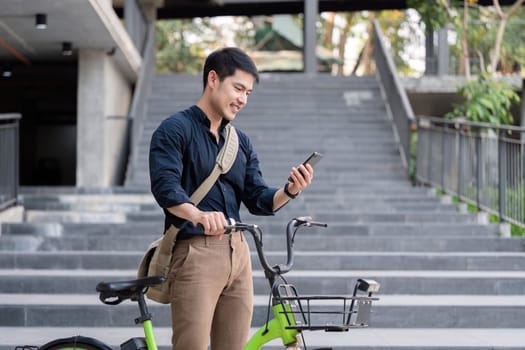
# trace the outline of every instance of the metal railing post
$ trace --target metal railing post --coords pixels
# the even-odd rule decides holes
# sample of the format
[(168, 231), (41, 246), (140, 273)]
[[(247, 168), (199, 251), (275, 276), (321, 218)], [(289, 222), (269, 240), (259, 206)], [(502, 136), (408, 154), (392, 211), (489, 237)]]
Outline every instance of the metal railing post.
[(458, 166), (458, 197), (461, 198), (463, 193), (463, 179), (464, 173), (463, 166), (464, 144), (464, 137), (463, 133), (460, 128), (459, 135)]
[(498, 205), (498, 209), (500, 221), (502, 221), (506, 214), (506, 189), (507, 185), (506, 180), (506, 153), (505, 146), (503, 142), (503, 135), (505, 132), (504, 130), (500, 130), (498, 134), (498, 184), (499, 182), (498, 191), (498, 198), (499, 196)]
[(475, 152), (476, 166), (476, 206), (479, 211), (481, 208), (480, 201), (481, 203), (481, 183), (482, 163), (481, 159), (482, 155), (482, 146), (481, 142), (482, 142), (481, 134), (479, 131), (476, 136)]
[(19, 121), (21, 118), (21, 114), (0, 114), (0, 210), (3, 210), (14, 205), (18, 205), (19, 183)]
[[(477, 208), (498, 215), (501, 221), (509, 222), (525, 228), (525, 143), (521, 137), (512, 137), (511, 132), (522, 136), (525, 132), (525, 127), (511, 126), (507, 125), (497, 126), (485, 123), (451, 120), (440, 118), (424, 116), (417, 116), (418, 125), (428, 125), (424, 132), (418, 131), (418, 140), (417, 163), (422, 166), (421, 170), (428, 169), (428, 174), (417, 173), (417, 178), (420, 183), (435, 186), (443, 185), (443, 190), (455, 194), (464, 201), (475, 204)], [(453, 187), (452, 174), (446, 175), (452, 167), (448, 164), (457, 158), (457, 171), (458, 183), (457, 188)], [(488, 130), (494, 130), (498, 133), (497, 146), (489, 136), (486, 140), (483, 133)], [(441, 158), (445, 164), (436, 164), (438, 157), (433, 155), (439, 151), (443, 153)], [(457, 134), (456, 138), (444, 137), (445, 131), (451, 133), (455, 129)], [(458, 156), (454, 157), (444, 151), (451, 152), (457, 148)], [(453, 147), (451, 142), (457, 142), (459, 136), (459, 147)], [(498, 152), (492, 155), (492, 149)]]
[(445, 179), (446, 169), (445, 170), (446, 162), (446, 146), (445, 139), (446, 125), (442, 125), (441, 130), (441, 160), (442, 164), (441, 165), (441, 182), (442, 190), (445, 191), (446, 189)]

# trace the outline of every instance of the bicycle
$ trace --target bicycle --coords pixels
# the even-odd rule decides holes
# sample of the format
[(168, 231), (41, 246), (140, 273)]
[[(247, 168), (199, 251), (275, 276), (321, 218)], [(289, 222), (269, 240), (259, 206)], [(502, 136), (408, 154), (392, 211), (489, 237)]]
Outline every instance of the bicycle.
[[(302, 346), (307, 350), (302, 331), (311, 331), (344, 332), (354, 328), (367, 327), (370, 318), (372, 302), (380, 299), (372, 294), (379, 291), (380, 284), (370, 279), (358, 279), (351, 296), (341, 295), (299, 295), (295, 286), (288, 284), (282, 275), (290, 271), (294, 264), (293, 244), (297, 230), (301, 227), (328, 227), (325, 224), (313, 221), (309, 216), (291, 219), (286, 228), (287, 263), (270, 266), (263, 252), (262, 231), (256, 224), (233, 223), (225, 227), (225, 233), (247, 230), (253, 237), (258, 257), (271, 290), (266, 323), (253, 334), (245, 346), (243, 350), (258, 350), (271, 341), (280, 338), (287, 350), (300, 350)], [(102, 303), (115, 306), (128, 299), (138, 303), (140, 314), (135, 320), (136, 324), (140, 323), (144, 331), (144, 337), (134, 337), (120, 345), (120, 350), (158, 350), (152, 323), (152, 316), (149, 312), (144, 295), (148, 287), (166, 282), (164, 276), (156, 276), (127, 281), (100, 282), (96, 288)], [(114, 350), (110, 346), (97, 339), (83, 336), (76, 336), (51, 341), (40, 347), (18, 347), (14, 350)], [(322, 302), (339, 305), (337, 309), (326, 309)], [(274, 317), (270, 320), (270, 308)], [(329, 347), (316, 350), (329, 350)], [(277, 283), (280, 279), (285, 283)], [(315, 304), (321, 301), (321, 305)]]
[[(247, 231), (253, 236), (258, 257), (270, 286), (270, 294), (271, 298), (268, 305), (267, 322), (257, 330), (248, 341), (243, 350), (259, 350), (264, 345), (275, 339), (281, 339), (283, 345), (290, 350), (300, 350), (302, 345), (307, 350), (302, 332), (323, 330), (329, 332), (344, 332), (354, 328), (363, 328), (368, 326), (371, 310), (372, 302), (380, 299), (372, 294), (379, 291), (380, 285), (376, 281), (368, 279), (357, 279), (352, 296), (338, 295), (299, 295), (295, 286), (288, 284), (282, 275), (290, 271), (294, 264), (293, 246), (296, 233), (300, 227), (327, 227), (327, 224), (313, 221), (310, 217), (301, 217), (290, 220), (286, 229), (287, 263), (270, 266), (264, 254), (261, 229), (256, 225), (238, 224), (227, 226), (226, 230)], [(325, 302), (331, 302), (341, 308), (326, 309)], [(270, 320), (270, 308), (272, 309), (274, 317)], [(316, 350), (329, 350), (329, 347)], [(277, 283), (280, 279), (285, 283)]]
[[(101, 282), (97, 285), (96, 289), (99, 294), (99, 298), (104, 304), (111, 305), (116, 305), (128, 299), (137, 302), (139, 308), (140, 316), (134, 320), (136, 324), (140, 323), (143, 327), (144, 337), (135, 337), (128, 340), (120, 345), (120, 350), (158, 350), (152, 323), (152, 316), (149, 312), (144, 295), (148, 287), (164, 283), (166, 279), (162, 276), (154, 276), (128, 281), (106, 282)], [(26, 346), (15, 347), (15, 350), (115, 350), (111, 346), (97, 339), (78, 335), (70, 337), (53, 340), (40, 347)]]

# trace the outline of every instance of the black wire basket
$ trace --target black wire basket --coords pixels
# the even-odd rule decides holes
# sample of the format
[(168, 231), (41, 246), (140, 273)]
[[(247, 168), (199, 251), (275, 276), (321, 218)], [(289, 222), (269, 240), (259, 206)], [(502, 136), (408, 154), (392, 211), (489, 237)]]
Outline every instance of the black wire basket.
[[(281, 284), (277, 286), (278, 290), (278, 297), (273, 298), (275, 303), (280, 303), (282, 307), (282, 313), (285, 315), (288, 322), (287, 329), (306, 330), (322, 330), (330, 332), (342, 332), (347, 331), (353, 328), (363, 328), (368, 327), (371, 313), (372, 302), (380, 299), (376, 297), (372, 297), (372, 292), (368, 291), (358, 294), (362, 290), (359, 285), (362, 280), (359, 280), (355, 287), (353, 295), (349, 296), (337, 295), (298, 295), (295, 286), (288, 284)], [(367, 282), (376, 282), (368, 280)]]

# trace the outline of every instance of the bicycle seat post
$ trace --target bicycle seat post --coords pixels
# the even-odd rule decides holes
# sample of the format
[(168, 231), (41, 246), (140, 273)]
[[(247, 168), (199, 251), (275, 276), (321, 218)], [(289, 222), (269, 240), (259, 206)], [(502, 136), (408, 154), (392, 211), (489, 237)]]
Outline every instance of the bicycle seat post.
[(143, 327), (144, 331), (145, 339), (147, 346), (148, 350), (156, 350), (158, 349), (156, 341), (154, 334), (152, 322), (152, 316), (149, 312), (145, 299), (143, 290), (137, 294), (136, 299), (138, 303), (140, 312), (140, 316), (134, 320), (136, 324), (141, 323)]
[(151, 313), (150, 315), (145, 299), (144, 294), (142, 291), (136, 294), (138, 305), (139, 305), (140, 317), (139, 317), (135, 319), (135, 323), (137, 324), (141, 323), (142, 325), (145, 321), (153, 319)]

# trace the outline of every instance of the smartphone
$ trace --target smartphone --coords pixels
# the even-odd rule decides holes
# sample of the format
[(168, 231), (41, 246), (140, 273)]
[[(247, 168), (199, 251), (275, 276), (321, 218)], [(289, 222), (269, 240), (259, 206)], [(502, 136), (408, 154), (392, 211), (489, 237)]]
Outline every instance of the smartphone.
[[(323, 155), (321, 153), (317, 152), (314, 152), (301, 164), (306, 165), (308, 162), (312, 167), (320, 161)], [(289, 182), (293, 182), (293, 180), (290, 176), (288, 180)]]
[(321, 153), (317, 152), (313, 152), (303, 163), (303, 165), (306, 165), (308, 162), (312, 167), (319, 162), (323, 155)]

